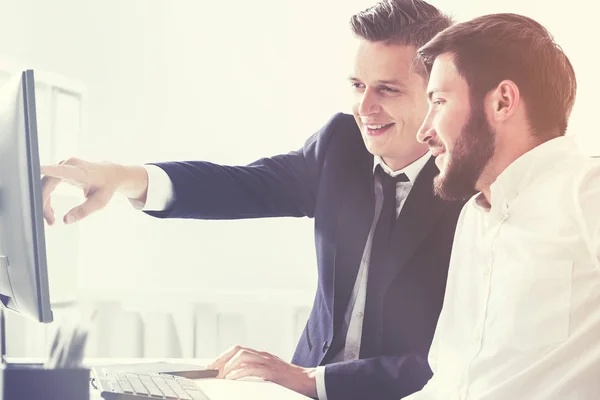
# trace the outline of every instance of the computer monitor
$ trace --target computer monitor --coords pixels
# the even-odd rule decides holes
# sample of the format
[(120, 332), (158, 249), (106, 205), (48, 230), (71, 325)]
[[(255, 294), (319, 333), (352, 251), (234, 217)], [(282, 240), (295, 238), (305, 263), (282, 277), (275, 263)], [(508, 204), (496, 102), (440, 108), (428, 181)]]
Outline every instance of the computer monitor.
[(50, 302), (46, 255), (37, 131), (34, 75), (31, 69), (17, 75), (0, 88), (0, 300), (3, 305), (0, 310), (5, 307), (13, 311), (43, 323), (52, 322), (53, 318)]

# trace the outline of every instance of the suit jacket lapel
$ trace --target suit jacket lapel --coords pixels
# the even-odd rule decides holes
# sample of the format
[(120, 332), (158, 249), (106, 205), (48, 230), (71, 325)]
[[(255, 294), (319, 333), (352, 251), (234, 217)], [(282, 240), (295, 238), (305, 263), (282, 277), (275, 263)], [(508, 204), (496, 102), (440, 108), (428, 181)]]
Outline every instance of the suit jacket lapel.
[(345, 313), (356, 278), (371, 225), (373, 220), (374, 210), (373, 158), (368, 154), (358, 162), (354, 162), (345, 175), (344, 189), (339, 205), (337, 225), (337, 235), (334, 264), (334, 330), (339, 327)]
[(381, 284), (377, 286), (384, 294), (395, 277), (404, 267), (426, 238), (428, 234), (442, 214), (449, 207), (450, 203), (444, 201), (433, 193), (433, 179), (439, 172), (432, 157), (427, 163), (417, 178), (403, 206), (393, 231), (391, 241), (391, 266), (383, 270), (379, 277)]

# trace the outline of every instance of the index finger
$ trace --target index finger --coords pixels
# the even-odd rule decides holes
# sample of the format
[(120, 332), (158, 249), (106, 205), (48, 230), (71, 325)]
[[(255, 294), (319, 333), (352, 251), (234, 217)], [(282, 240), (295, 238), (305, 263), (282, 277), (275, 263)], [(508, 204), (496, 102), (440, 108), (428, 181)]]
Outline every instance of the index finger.
[(62, 179), (66, 179), (84, 183), (86, 181), (85, 177), (85, 173), (79, 167), (64, 164), (60, 165), (47, 165), (41, 166), (41, 175), (49, 176)]
[(220, 372), (220, 377), (227, 378), (230, 373), (235, 370), (239, 368), (250, 367), (254, 365), (265, 365), (269, 360), (268, 358), (264, 357), (256, 352), (248, 349), (249, 350), (244, 350), (237, 353), (225, 364)]
[(208, 368), (213, 369), (220, 369), (236, 354), (241, 350), (243, 350), (244, 349), (240, 346), (234, 346), (222, 354), (214, 361), (210, 364), (209, 364)]

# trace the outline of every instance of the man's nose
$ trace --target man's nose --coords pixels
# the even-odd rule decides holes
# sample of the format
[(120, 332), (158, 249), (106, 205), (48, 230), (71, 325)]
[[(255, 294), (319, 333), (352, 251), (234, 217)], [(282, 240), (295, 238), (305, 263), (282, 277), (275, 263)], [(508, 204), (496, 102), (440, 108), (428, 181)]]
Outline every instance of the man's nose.
[(380, 106), (379, 99), (375, 91), (368, 88), (364, 92), (358, 110), (360, 115), (370, 115), (378, 113), (380, 110)]
[(416, 137), (418, 142), (422, 143), (426, 143), (430, 140), (435, 136), (435, 131), (432, 126), (429, 113), (428, 113), (425, 119), (420, 127), (417, 132)]

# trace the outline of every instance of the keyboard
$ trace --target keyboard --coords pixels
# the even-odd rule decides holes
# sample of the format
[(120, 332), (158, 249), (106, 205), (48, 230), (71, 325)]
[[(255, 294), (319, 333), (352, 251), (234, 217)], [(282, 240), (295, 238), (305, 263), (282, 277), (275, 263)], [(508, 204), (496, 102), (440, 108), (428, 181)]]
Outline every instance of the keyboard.
[(94, 376), (92, 380), (92, 384), (100, 393), (103, 398), (107, 400), (175, 399), (182, 400), (211, 400), (191, 379), (160, 373), (140, 373), (125, 371), (118, 371), (94, 370)]

